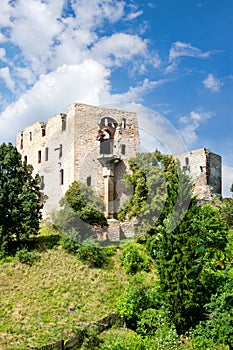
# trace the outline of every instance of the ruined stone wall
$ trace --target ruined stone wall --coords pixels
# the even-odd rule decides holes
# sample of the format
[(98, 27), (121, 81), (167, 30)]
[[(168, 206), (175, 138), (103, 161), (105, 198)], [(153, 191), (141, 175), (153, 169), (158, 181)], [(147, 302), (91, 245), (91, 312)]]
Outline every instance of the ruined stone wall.
[(205, 148), (200, 148), (202, 149), (192, 151), (175, 156), (180, 162), (181, 167), (191, 178), (194, 184), (194, 194), (198, 196), (199, 199), (210, 200), (213, 194), (221, 196), (221, 179), (222, 175), (221, 170), (222, 166), (221, 161), (221, 157), (218, 155), (210, 152), (210, 150)]
[(106, 193), (106, 185), (104, 177), (106, 170), (98, 159), (101, 157), (100, 146), (100, 142), (97, 138), (99, 127), (98, 123), (102, 118), (109, 117), (113, 118), (120, 127), (121, 124), (121, 133), (115, 133), (112, 153), (110, 156), (118, 156), (118, 164), (112, 166), (112, 173), (110, 175), (114, 177), (114, 185), (116, 188), (116, 194), (114, 200), (117, 209), (122, 202), (126, 197), (122, 180), (124, 173), (129, 170), (128, 159), (137, 154), (139, 139), (136, 114), (117, 110), (101, 108), (76, 103), (69, 106), (67, 115), (63, 114), (59, 114), (49, 119), (47, 124), (43, 122), (38, 122), (25, 128), (24, 131), (18, 133), (17, 138), (17, 147), (23, 159), (26, 159), (28, 164), (32, 164), (34, 169), (34, 174), (39, 173), (42, 180), (42, 189), (44, 196), (44, 203), (43, 216), (47, 216), (53, 209), (59, 209), (59, 201), (64, 195), (71, 183), (76, 180), (80, 181), (92, 187), (103, 199)]
[[(72, 166), (74, 162), (74, 152), (71, 146), (74, 132), (73, 120), (71, 115), (58, 114), (48, 120), (48, 123), (38, 122), (25, 128), (23, 132), (19, 132), (17, 136), (17, 147), (21, 154), (23, 159), (26, 159), (28, 164), (32, 164), (34, 170), (34, 174), (38, 173), (41, 177), (41, 187), (44, 197), (44, 201), (43, 216), (46, 216), (51, 210), (59, 208), (59, 201), (66, 191), (71, 183), (74, 181), (74, 174)], [(62, 131), (62, 118), (65, 118), (65, 129)]]
[(104, 156), (101, 152), (98, 136), (99, 124), (102, 119), (106, 118), (110, 118), (114, 119), (121, 130), (115, 132), (113, 143), (113, 150), (111, 154), (106, 157), (115, 156), (119, 158), (119, 162), (112, 166), (112, 171), (111, 175), (114, 176), (114, 180), (116, 188), (116, 195), (114, 200), (116, 208), (126, 199), (125, 190), (122, 179), (124, 174), (129, 171), (128, 159), (135, 156), (138, 151), (139, 138), (137, 120), (136, 114), (134, 113), (111, 109), (102, 108), (80, 104), (74, 104), (75, 114), (75, 179), (86, 183), (90, 182), (92, 187), (103, 199), (105, 190), (104, 179), (106, 169), (104, 169), (99, 159)]

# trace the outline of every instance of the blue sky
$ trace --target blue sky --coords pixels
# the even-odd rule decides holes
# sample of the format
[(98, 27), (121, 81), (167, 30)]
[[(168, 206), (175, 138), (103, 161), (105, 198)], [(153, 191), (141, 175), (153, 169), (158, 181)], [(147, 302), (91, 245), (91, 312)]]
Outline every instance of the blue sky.
[(58, 113), (67, 111), (68, 106), (75, 101), (97, 105), (131, 102), (137, 103), (156, 111), (174, 126), (182, 136), (188, 150), (206, 147), (223, 156), (224, 186), (224, 195), (230, 195), (228, 190), (233, 180), (233, 10), (233, 2), (229, 0), (161, 0), (147, 1), (81, 0), (0, 0), (0, 115), (1, 125), (0, 142), (14, 142), (17, 131), (38, 120), (45, 120)]

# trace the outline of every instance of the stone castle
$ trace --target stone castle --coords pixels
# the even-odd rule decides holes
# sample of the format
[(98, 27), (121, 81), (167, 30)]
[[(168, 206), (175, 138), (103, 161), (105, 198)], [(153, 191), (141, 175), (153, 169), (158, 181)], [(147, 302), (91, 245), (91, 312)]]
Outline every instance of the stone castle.
[[(25, 161), (33, 166), (35, 173), (40, 173), (42, 196), (44, 204), (43, 213), (44, 218), (54, 209), (59, 209), (59, 202), (73, 181), (80, 181), (92, 187), (95, 192), (101, 196), (105, 204), (105, 214), (108, 219), (116, 219), (118, 208), (127, 197), (123, 184), (123, 175), (129, 171), (128, 160), (138, 153), (139, 141), (139, 133), (136, 113), (97, 107), (79, 103), (75, 103), (68, 107), (68, 114), (61, 113), (49, 119), (47, 123), (38, 122), (27, 127), (17, 135), (17, 148)], [(209, 200), (213, 193), (221, 197), (221, 156), (212, 153), (207, 149), (203, 148), (196, 151), (189, 152), (175, 156), (180, 162), (181, 166), (193, 179), (195, 186), (194, 191), (200, 199)]]

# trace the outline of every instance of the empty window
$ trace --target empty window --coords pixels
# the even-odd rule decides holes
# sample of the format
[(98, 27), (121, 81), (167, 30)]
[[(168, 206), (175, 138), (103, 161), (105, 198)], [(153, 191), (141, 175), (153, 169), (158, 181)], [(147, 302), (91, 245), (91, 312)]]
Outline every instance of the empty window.
[(59, 151), (59, 158), (63, 157), (62, 156), (62, 144), (60, 144)]
[(61, 114), (61, 115), (62, 129), (61, 127), (62, 131), (64, 131), (66, 130), (66, 115), (65, 114)]
[(126, 150), (126, 146), (127, 145), (123, 144), (121, 146), (121, 154), (124, 155), (125, 155)]
[(126, 118), (123, 118), (122, 121), (122, 128), (125, 129), (126, 127)]
[(40, 179), (40, 189), (43, 190), (45, 185), (44, 182), (44, 176), (41, 176)]
[(25, 164), (27, 164), (27, 156), (25, 154), (24, 159)]
[(48, 147), (46, 147), (45, 150), (45, 161), (48, 161)]
[(29, 140), (32, 141), (32, 132), (29, 132)]
[(91, 186), (91, 176), (88, 176), (87, 179), (87, 186)]
[(112, 154), (113, 152), (113, 141), (115, 140), (111, 139), (106, 139), (108, 140), (102, 140), (104, 141), (100, 142), (100, 154)]
[(21, 132), (20, 139), (20, 148), (23, 149), (23, 132)]
[(62, 168), (60, 171), (60, 185), (63, 185), (64, 183), (64, 171)]
[(44, 124), (43, 126), (41, 126), (42, 132), (42, 136), (43, 138), (46, 134), (46, 128)]
[(185, 159), (185, 165), (188, 166), (189, 164), (189, 158), (187, 156)]
[(41, 163), (41, 150), (39, 150), (38, 153), (38, 163)]

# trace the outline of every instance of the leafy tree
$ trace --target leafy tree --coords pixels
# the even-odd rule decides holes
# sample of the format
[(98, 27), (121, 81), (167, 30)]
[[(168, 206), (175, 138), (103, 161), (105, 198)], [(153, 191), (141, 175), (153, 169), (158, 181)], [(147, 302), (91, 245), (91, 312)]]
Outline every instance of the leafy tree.
[(32, 167), (21, 161), (21, 156), (13, 145), (9, 143), (8, 145), (4, 144), (0, 145), (0, 250), (2, 254), (9, 252), (15, 242), (18, 244), (29, 237), (31, 235), (37, 234), (39, 227), (39, 220), (41, 219), (41, 215), (40, 211), (41, 207), (40, 199), (39, 176), (32, 178)]
[[(146, 232), (153, 234), (153, 230), (161, 224), (162, 224), (164, 219), (170, 215), (175, 211), (178, 220), (180, 220), (191, 199), (190, 191), (192, 185), (186, 176), (180, 170), (178, 162), (171, 156), (162, 154), (158, 151), (154, 151), (156, 152), (139, 154), (134, 158), (129, 161), (130, 168), (132, 173), (125, 175), (125, 184), (127, 188), (133, 195), (123, 205), (119, 210), (118, 215), (119, 220), (130, 219), (133, 217), (138, 217), (138, 223), (139, 231)], [(182, 191), (181, 191), (181, 184), (183, 184)]]
[(157, 152), (141, 154), (129, 161), (132, 174), (126, 176), (126, 185), (133, 190), (133, 196), (120, 208), (119, 217), (122, 219), (136, 216), (142, 229), (149, 234), (146, 244), (151, 255), (155, 260), (158, 269), (161, 297), (171, 316), (171, 319), (179, 333), (184, 332), (204, 317), (204, 306), (222, 282), (224, 276), (217, 270), (225, 267), (225, 257), (224, 252), (227, 241), (227, 228), (221, 217), (219, 209), (209, 205), (199, 206), (196, 198), (192, 198), (192, 184), (188, 176), (180, 170), (179, 166), (173, 158)]
[(91, 225), (95, 225), (103, 227), (103, 226), (107, 226), (107, 221), (105, 217), (103, 212), (104, 208), (104, 204), (98, 196), (96, 196), (91, 188), (80, 182), (75, 181), (71, 184), (64, 197), (61, 201), (61, 205), (71, 208), (72, 215), (71, 226), (73, 221), (75, 221), (74, 215), (82, 221), (87, 224)]

